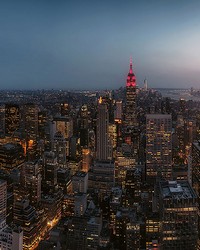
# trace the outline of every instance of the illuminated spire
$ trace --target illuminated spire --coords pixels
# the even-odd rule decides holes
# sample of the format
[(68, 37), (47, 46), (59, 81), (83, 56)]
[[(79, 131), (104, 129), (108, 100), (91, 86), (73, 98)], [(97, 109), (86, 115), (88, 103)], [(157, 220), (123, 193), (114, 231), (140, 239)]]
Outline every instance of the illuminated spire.
[(130, 57), (130, 67), (129, 72), (127, 78), (126, 86), (129, 87), (131, 86), (134, 87), (136, 86), (136, 78), (133, 72), (132, 65), (132, 57)]
[(133, 73), (132, 66), (132, 57), (130, 57), (130, 68), (129, 73), (132, 74)]

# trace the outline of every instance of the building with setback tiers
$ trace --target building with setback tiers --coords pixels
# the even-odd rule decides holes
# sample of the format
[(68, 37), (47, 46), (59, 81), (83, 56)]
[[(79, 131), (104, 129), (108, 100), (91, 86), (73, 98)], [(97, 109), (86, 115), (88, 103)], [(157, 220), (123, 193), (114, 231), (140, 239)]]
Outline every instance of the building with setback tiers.
[(132, 68), (132, 60), (130, 60), (130, 67), (129, 72), (127, 77), (126, 86), (126, 104), (124, 125), (127, 126), (133, 127), (137, 126), (137, 122), (136, 107), (136, 78)]
[(97, 149), (97, 153), (96, 157), (98, 161), (102, 161), (111, 160), (112, 158), (112, 152), (109, 137), (109, 116), (108, 109), (107, 105), (101, 97), (100, 97), (98, 105), (97, 122), (97, 130), (96, 134), (97, 140), (97, 146), (96, 144)]
[(172, 165), (172, 120), (171, 115), (165, 114), (147, 114), (146, 119), (146, 175), (147, 181), (155, 181), (156, 177), (159, 175), (167, 179), (171, 179)]

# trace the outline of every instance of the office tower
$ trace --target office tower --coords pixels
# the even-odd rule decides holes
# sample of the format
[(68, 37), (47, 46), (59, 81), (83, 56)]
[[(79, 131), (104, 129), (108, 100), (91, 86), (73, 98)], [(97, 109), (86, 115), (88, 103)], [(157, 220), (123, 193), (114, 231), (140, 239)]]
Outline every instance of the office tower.
[(126, 195), (126, 199), (127, 199), (130, 206), (133, 205), (139, 204), (139, 203), (141, 200), (142, 179), (142, 173), (141, 169), (137, 168), (133, 169), (128, 169), (126, 173), (125, 184)]
[(144, 84), (144, 90), (147, 91), (148, 89), (148, 83), (146, 78), (145, 77)]
[(73, 192), (76, 193), (87, 193), (88, 185), (88, 173), (80, 171), (79, 171), (77, 172), (76, 172), (74, 176), (72, 178), (72, 182)]
[(76, 193), (74, 197), (74, 215), (77, 216), (83, 216), (86, 210), (87, 206), (87, 194), (85, 193)]
[(80, 122), (79, 126), (80, 130), (79, 128), (80, 138), (80, 145), (84, 147), (84, 146), (88, 146), (88, 136), (89, 120), (89, 116), (88, 109), (87, 105), (83, 105), (80, 110)]
[(17, 201), (14, 203), (14, 207), (13, 211), (14, 217), (13, 221), (15, 224), (20, 225), (23, 230), (23, 249), (26, 250), (34, 249), (34, 247), (37, 243), (38, 239), (37, 237), (40, 233), (38, 230), (36, 222), (36, 212), (35, 208), (30, 205), (28, 200), (20, 200), (22, 201)]
[(181, 153), (185, 153), (185, 133), (184, 135), (185, 131), (185, 124), (184, 126), (185, 122), (184, 119), (182, 115), (178, 115), (177, 117), (177, 121), (175, 129), (175, 133), (177, 136), (177, 140), (178, 138), (177, 142), (180, 154)]
[(70, 169), (60, 168), (57, 171), (57, 182), (60, 189), (61, 187), (64, 193), (68, 192), (67, 191), (67, 189), (71, 184), (71, 178)]
[(13, 104), (5, 104), (5, 134), (9, 136), (13, 136), (15, 131), (16, 132), (19, 129), (20, 125), (20, 112), (19, 105)]
[(184, 138), (185, 150), (186, 158), (190, 153), (190, 151), (193, 141), (195, 141), (196, 137), (196, 121), (192, 120), (185, 120), (184, 129)]
[(82, 106), (80, 110), (80, 127), (83, 128), (88, 128), (89, 117), (88, 108), (86, 104)]
[(168, 250), (179, 249), (198, 249), (197, 243), (198, 239), (198, 215), (199, 211), (197, 202), (198, 198), (196, 194), (190, 185), (188, 181), (160, 181), (159, 183), (158, 194), (157, 203), (160, 219), (160, 249)]
[(57, 183), (57, 174), (58, 166), (56, 154), (53, 152), (46, 152), (44, 153), (43, 162), (43, 172), (42, 183), (43, 181), (42, 189), (44, 189), (47, 193), (49, 192), (53, 192)]
[(45, 150), (49, 150), (51, 149), (50, 136), (50, 128), (49, 123), (50, 123), (48, 115), (48, 111), (46, 110), (42, 110), (38, 112), (38, 131), (39, 139), (43, 140), (45, 148)]
[(60, 109), (61, 116), (68, 116), (70, 111), (70, 105), (67, 103), (62, 103), (61, 102)]
[(73, 120), (71, 118), (67, 117), (55, 117), (53, 120), (52, 135), (52, 139), (54, 135), (56, 132), (61, 132), (63, 134), (64, 138), (70, 138), (73, 134)]
[(146, 177), (148, 181), (155, 181), (156, 177), (159, 176), (167, 179), (171, 179), (172, 161), (172, 120), (171, 115), (165, 114), (147, 114), (146, 119)]
[(66, 144), (67, 144), (65, 139), (61, 132), (56, 132), (53, 139), (53, 143), (52, 148), (55, 153), (57, 157), (57, 161), (60, 166), (64, 166), (66, 163)]
[(73, 135), (73, 122), (72, 118), (66, 117), (55, 117), (53, 120), (52, 124), (51, 122), (51, 141), (53, 141), (55, 133), (58, 132), (60, 132), (62, 134), (66, 141), (66, 156), (69, 156), (70, 152), (70, 139)]
[(69, 155), (71, 159), (75, 160), (76, 159), (77, 151), (77, 137), (76, 136), (72, 136), (70, 139), (70, 146)]
[(30, 103), (26, 103), (23, 108), (24, 122), (26, 138), (26, 139), (28, 143), (31, 139), (34, 143), (36, 143), (38, 135), (38, 108), (36, 104)]
[(115, 109), (114, 116), (115, 122), (121, 123), (122, 119), (123, 109), (123, 105), (121, 99), (120, 101), (116, 101), (115, 105)]
[(5, 105), (4, 104), (0, 104), (0, 137), (4, 137), (5, 135)]
[(172, 113), (171, 104), (171, 99), (169, 97), (165, 97), (167, 98), (164, 98), (164, 111), (163, 109), (164, 113), (171, 114)]
[(0, 145), (0, 161), (1, 169), (2, 169), (9, 173), (14, 169), (19, 168), (20, 166), (24, 161), (25, 160), (24, 155), (24, 151), (21, 145), (20, 144), (6, 143), (7, 144)]
[(23, 231), (20, 226), (12, 225), (10, 226), (6, 226), (2, 229), (0, 229), (0, 249), (3, 250), (22, 250), (23, 248)]
[(67, 249), (86, 249), (90, 250), (94, 249), (98, 249), (100, 235), (102, 228), (102, 215), (99, 209), (94, 208), (90, 208), (90, 204), (89, 203), (89, 207), (86, 211), (85, 215), (83, 216), (73, 216), (69, 222), (68, 227), (69, 229), (67, 233)]
[(109, 126), (109, 118), (107, 105), (103, 100), (100, 96), (100, 98), (98, 103), (97, 124), (97, 129), (96, 133), (97, 141), (97, 153), (96, 157), (98, 161), (102, 161), (111, 159), (112, 157), (112, 152), (110, 143), (109, 138), (108, 130)]
[(127, 208), (122, 208), (117, 211), (117, 212), (115, 216), (115, 234), (114, 232), (115, 238), (115, 242), (114, 244), (115, 248), (120, 249), (125, 249), (129, 250), (134, 249), (140, 249), (140, 222), (137, 221), (136, 215), (134, 210)]
[(38, 164), (37, 162), (27, 162), (23, 164), (23, 176), (22, 176), (24, 184), (24, 188), (28, 191), (29, 195), (29, 198), (31, 205), (37, 206), (41, 200), (41, 176)]
[(109, 124), (109, 128), (108, 131), (110, 142), (114, 150), (115, 148), (116, 150), (117, 144), (117, 125), (115, 124)]
[(184, 116), (187, 111), (186, 102), (187, 101), (181, 98), (179, 101), (179, 113)]
[(5, 227), (6, 219), (6, 215), (7, 199), (7, 185), (6, 181), (0, 179), (0, 230), (4, 225)]
[(20, 227), (13, 225), (10, 227), (9, 228), (7, 224), (6, 226), (6, 221), (7, 197), (7, 185), (6, 181), (0, 179), (0, 249), (5, 250), (11, 250), (9, 249), (18, 250), (22, 250), (23, 240), (23, 233)]
[(111, 192), (112, 187), (114, 187), (115, 182), (114, 175), (115, 169), (115, 165), (113, 161), (97, 161), (91, 166), (91, 170), (89, 171), (88, 182), (88, 188), (93, 192), (99, 193), (98, 194), (99, 196), (107, 194), (110, 194)]
[(196, 192), (199, 197), (200, 193), (200, 141), (196, 142), (193, 142), (192, 147), (192, 185)]
[(132, 59), (130, 62), (130, 67), (129, 72), (127, 77), (126, 86), (126, 101), (125, 116), (124, 125), (127, 126), (133, 127), (137, 126), (137, 122), (136, 105), (136, 78), (133, 72), (132, 65)]
[(58, 189), (59, 190), (55, 190), (53, 193), (49, 194), (44, 193), (47, 195), (42, 196), (42, 198), (41, 202), (42, 206), (45, 210), (47, 217), (48, 222), (47, 225), (51, 227), (55, 226), (61, 218), (61, 212), (62, 206), (63, 194), (62, 190)]
[(116, 156), (115, 161), (115, 181), (117, 185), (125, 187), (124, 186), (127, 169), (133, 169), (135, 165), (135, 160), (131, 152), (131, 148), (130, 145), (124, 144), (122, 144), (122, 146), (117, 148)]
[(82, 171), (87, 172), (89, 171), (92, 159), (91, 154), (91, 150), (88, 148), (83, 148), (82, 151)]

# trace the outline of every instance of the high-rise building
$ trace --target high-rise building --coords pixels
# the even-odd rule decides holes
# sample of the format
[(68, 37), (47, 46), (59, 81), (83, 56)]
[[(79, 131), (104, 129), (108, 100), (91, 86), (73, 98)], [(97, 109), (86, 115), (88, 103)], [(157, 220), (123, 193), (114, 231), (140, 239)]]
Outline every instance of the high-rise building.
[(115, 106), (115, 111), (114, 116), (115, 122), (119, 122), (119, 124), (122, 120), (123, 107), (122, 102), (122, 101), (116, 101)]
[(53, 144), (52, 146), (53, 150), (55, 153), (57, 157), (58, 164), (61, 166), (64, 166), (66, 163), (66, 141), (64, 137), (61, 132), (59, 132), (59, 131), (55, 133), (54, 138), (52, 144)]
[(24, 122), (26, 138), (29, 142), (29, 140), (34, 140), (32, 141), (36, 142), (38, 135), (38, 110), (39, 112), (37, 105), (32, 103), (28, 103), (24, 105), (24, 110), (23, 108), (24, 114)]
[(51, 140), (53, 143), (55, 133), (58, 132), (60, 132), (63, 136), (66, 141), (66, 156), (69, 156), (70, 144), (70, 140), (73, 135), (73, 122), (72, 118), (66, 117), (55, 117), (52, 123), (51, 124)]
[(147, 91), (148, 89), (148, 83), (146, 78), (145, 77), (144, 84), (144, 90)]
[(10, 173), (13, 169), (19, 168), (20, 166), (24, 161), (24, 151), (21, 145), (19, 144), (9, 143), (5, 143), (7, 144), (0, 145), (0, 163), (1, 169), (5, 170), (5, 171)]
[(42, 180), (43, 186), (42, 184), (42, 189), (46, 190), (46, 192), (53, 192), (57, 183), (57, 174), (58, 166), (56, 154), (53, 152), (46, 152), (44, 153), (43, 162), (43, 175)]
[(114, 187), (115, 183), (114, 175), (115, 171), (115, 166), (114, 161), (96, 161), (98, 162), (94, 162), (94, 163), (91, 167), (88, 178), (88, 188), (93, 192), (99, 193), (98, 194), (99, 196), (107, 194), (110, 194), (111, 192), (112, 187)]
[(198, 214), (199, 212), (197, 200), (198, 199), (196, 194), (190, 185), (188, 181), (159, 181), (159, 187), (156, 192), (158, 192), (157, 206), (158, 208), (160, 220), (160, 249), (170, 250), (181, 249), (198, 249), (197, 243), (198, 239)]
[(88, 132), (89, 124), (89, 113), (87, 105), (83, 105), (80, 110), (80, 116), (79, 127), (80, 141), (80, 145), (83, 146), (88, 146), (88, 134), (89, 130)]
[(70, 105), (67, 103), (62, 103), (61, 102), (60, 109), (61, 116), (68, 116), (70, 111)]
[(29, 200), (22, 200), (20, 201), (16, 201), (14, 205), (13, 214), (14, 212), (14, 218), (13, 222), (16, 224), (21, 226), (23, 230), (23, 249), (27, 250), (34, 249), (34, 247), (37, 243), (38, 241), (38, 237), (36, 236), (40, 234), (40, 232), (38, 230), (36, 222), (36, 211), (34, 207), (33, 207), (29, 204)]
[(170, 179), (171, 175), (172, 165), (172, 120), (171, 115), (167, 114), (148, 114), (146, 117), (146, 177), (148, 181), (155, 179), (160, 174), (163, 178)]
[(64, 138), (70, 138), (73, 134), (73, 120), (71, 118), (67, 117), (55, 117), (53, 121), (52, 132), (51, 130), (52, 134), (52, 139), (54, 135), (54, 134), (59, 131), (60, 132), (63, 134)]
[(112, 153), (108, 130), (109, 128), (109, 117), (107, 104), (105, 103), (101, 97), (100, 97), (98, 105), (97, 124), (97, 129), (96, 133), (97, 139), (97, 153), (96, 158), (100, 161), (108, 160), (112, 158)]
[(5, 131), (6, 135), (12, 136), (14, 133), (15, 132), (19, 129), (20, 125), (20, 114), (19, 105), (13, 104), (6, 104), (5, 107)]
[(51, 149), (50, 134), (50, 129), (49, 122), (48, 111), (46, 110), (42, 110), (38, 112), (38, 131), (39, 139), (44, 141), (45, 150), (49, 150)]
[(130, 67), (129, 72), (127, 77), (126, 86), (126, 103), (125, 116), (124, 125), (127, 126), (131, 126), (129, 127), (135, 126), (133, 127), (137, 126), (137, 122), (136, 105), (136, 78), (132, 68), (132, 59), (130, 62)]
[(23, 173), (24, 183), (24, 187), (29, 193), (29, 197), (31, 205), (38, 205), (38, 204), (41, 200), (41, 175), (39, 169), (38, 163), (36, 162), (27, 162), (23, 164)]
[(0, 136), (3, 137), (5, 136), (5, 105), (4, 104), (0, 104)]
[(200, 142), (194, 142), (192, 145), (192, 183), (193, 187), (198, 195), (199, 197), (200, 193)]
[(72, 176), (72, 180), (73, 192), (76, 193), (87, 193), (88, 185), (88, 173), (80, 171), (78, 171), (78, 173), (77, 171), (73, 177)]
[(0, 229), (4, 224), (5, 226), (6, 220), (6, 212), (7, 196), (7, 185), (6, 181), (0, 179)]
[(0, 249), (5, 250), (22, 250), (23, 248), (23, 231), (20, 226), (12, 225), (11, 227), (7, 226), (1, 230), (0, 228)]
[(83, 148), (82, 151), (82, 171), (87, 172), (89, 171), (92, 159), (91, 154), (91, 150), (88, 148)]
[(10, 228), (7, 224), (6, 226), (6, 218), (7, 198), (7, 185), (6, 181), (0, 179), (0, 249), (5, 250), (11, 250), (9, 249), (18, 250), (22, 250), (23, 242), (23, 233), (20, 227), (13, 225)]

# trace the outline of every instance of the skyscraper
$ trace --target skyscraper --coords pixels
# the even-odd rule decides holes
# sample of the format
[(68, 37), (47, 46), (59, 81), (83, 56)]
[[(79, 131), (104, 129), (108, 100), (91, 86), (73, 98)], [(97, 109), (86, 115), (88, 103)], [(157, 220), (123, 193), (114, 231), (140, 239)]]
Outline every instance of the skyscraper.
[(27, 141), (31, 140), (34, 141), (35, 144), (38, 136), (38, 108), (36, 104), (30, 103), (28, 103), (24, 105), (24, 122), (26, 137)]
[(198, 199), (196, 194), (190, 185), (187, 181), (159, 181), (159, 187), (156, 191), (158, 196), (157, 203), (157, 207), (159, 211), (160, 223), (159, 222), (160, 230), (160, 249), (198, 249), (198, 243), (197, 245), (198, 237), (198, 215), (199, 211), (197, 201)]
[(146, 78), (145, 77), (144, 84), (144, 90), (147, 91), (148, 89), (148, 83)]
[(19, 106), (15, 104), (6, 104), (5, 107), (5, 131), (6, 135), (12, 136), (14, 132), (18, 130), (20, 125), (20, 115)]
[(6, 181), (0, 179), (0, 229), (1, 227), (1, 226), (5, 225), (6, 221), (6, 212), (7, 196), (7, 185)]
[(109, 120), (108, 109), (106, 103), (104, 103), (103, 99), (100, 97), (98, 105), (97, 124), (97, 156), (97, 160), (101, 161), (108, 160), (112, 158), (111, 152), (111, 148), (110, 146), (108, 130), (109, 128)]
[(131, 126), (129, 127), (136, 126), (137, 126), (136, 105), (136, 78), (132, 68), (132, 60), (130, 60), (130, 67), (129, 72), (127, 77), (126, 86), (126, 103), (125, 116), (125, 120), (124, 122), (125, 126)]
[(38, 162), (27, 162), (23, 164), (24, 182), (24, 187), (29, 193), (30, 204), (36, 206), (41, 200), (41, 175), (39, 169)]
[(122, 111), (123, 107), (122, 102), (121, 100), (117, 101), (116, 100), (115, 107), (115, 113), (114, 114), (115, 122), (121, 122), (122, 118)]
[(154, 181), (159, 172), (163, 177), (168, 179), (171, 177), (172, 163), (172, 120), (171, 115), (167, 114), (148, 114), (146, 118), (146, 170), (147, 180), (154, 179)]

